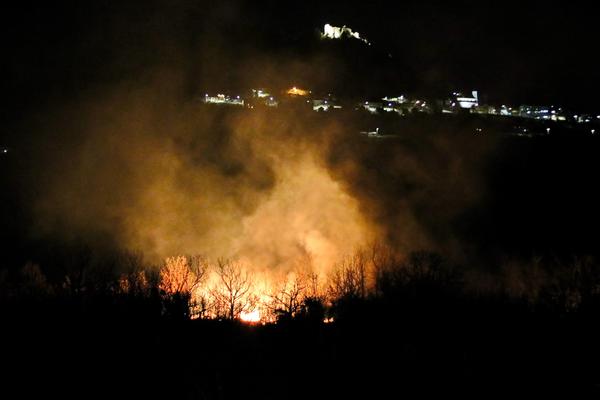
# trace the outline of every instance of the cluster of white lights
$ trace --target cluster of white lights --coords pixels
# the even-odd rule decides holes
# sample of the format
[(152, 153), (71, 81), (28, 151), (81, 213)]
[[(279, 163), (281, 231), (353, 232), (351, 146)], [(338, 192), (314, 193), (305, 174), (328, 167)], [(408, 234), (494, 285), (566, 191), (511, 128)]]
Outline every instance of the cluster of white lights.
[(398, 97), (384, 97), (382, 100), (389, 102), (391, 102), (401, 104), (406, 102), (406, 99), (404, 95), (402, 95)]
[(204, 101), (205, 103), (220, 104), (226, 104), (242, 106), (244, 105), (244, 101), (239, 95), (234, 97), (229, 96), (224, 94), (217, 94), (217, 96), (210, 96), (207, 94), (205, 94)]
[(329, 24), (325, 24), (323, 33), (321, 35), (322, 38), (335, 39), (340, 39), (345, 35), (362, 41), (368, 45), (372, 44), (365, 39), (360, 37), (359, 32), (355, 32), (350, 28), (345, 26), (341, 27), (336, 27)]

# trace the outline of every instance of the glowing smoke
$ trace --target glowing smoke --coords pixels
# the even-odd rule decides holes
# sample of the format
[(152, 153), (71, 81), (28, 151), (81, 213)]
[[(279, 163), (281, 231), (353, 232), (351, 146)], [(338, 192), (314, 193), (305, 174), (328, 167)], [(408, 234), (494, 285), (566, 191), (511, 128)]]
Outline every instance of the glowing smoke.
[(317, 269), (322, 270), (371, 240), (371, 227), (361, 214), (359, 204), (328, 171), (325, 156), (329, 151), (327, 126), (310, 125), (314, 131), (298, 123), (298, 116), (283, 111), (276, 115), (246, 111), (236, 112), (202, 108), (193, 102), (181, 103), (175, 98), (156, 98), (154, 90), (142, 89), (124, 94), (120, 92), (64, 112), (71, 117), (76, 111), (82, 120), (73, 135), (79, 137), (58, 150), (44, 155), (44, 184), (40, 185), (41, 195), (34, 202), (37, 227), (44, 234), (76, 236), (92, 233), (112, 237), (118, 246), (142, 251), (153, 262), (178, 254), (202, 254), (213, 259), (221, 257), (238, 259), (258, 269), (292, 268), (300, 259), (309, 257)]

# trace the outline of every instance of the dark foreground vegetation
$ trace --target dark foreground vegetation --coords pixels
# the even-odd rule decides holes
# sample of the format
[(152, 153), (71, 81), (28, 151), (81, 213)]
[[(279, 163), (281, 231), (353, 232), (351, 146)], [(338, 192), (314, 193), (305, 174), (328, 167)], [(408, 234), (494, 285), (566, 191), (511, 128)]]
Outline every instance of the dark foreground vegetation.
[[(19, 398), (162, 398), (224, 399), (253, 398), (376, 398), (436, 395), (497, 396), (562, 394), (571, 398), (598, 395), (600, 277), (597, 262), (589, 258), (562, 263), (557, 260), (535, 259), (524, 269), (508, 269), (496, 282), (476, 285), (470, 271), (453, 265), (437, 254), (419, 251), (400, 261), (388, 257), (370, 258), (371, 271), (356, 257), (340, 266), (328, 277), (321, 296), (298, 295), (295, 308), (278, 307), (275, 320), (265, 324), (246, 324), (233, 317), (189, 319), (190, 294), (185, 292), (167, 293), (158, 284), (133, 278), (123, 287), (123, 275), (90, 280), (91, 270), (68, 276), (60, 284), (50, 283), (36, 267), (28, 266), (18, 272), (2, 275), (1, 305), (3, 360), (2, 397), (16, 392)], [(515, 277), (524, 271), (530, 276)]]

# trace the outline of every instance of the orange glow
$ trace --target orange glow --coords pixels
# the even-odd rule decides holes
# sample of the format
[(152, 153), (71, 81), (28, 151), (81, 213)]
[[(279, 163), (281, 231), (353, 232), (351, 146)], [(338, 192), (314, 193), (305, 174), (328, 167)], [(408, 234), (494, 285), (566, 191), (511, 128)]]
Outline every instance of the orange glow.
[(240, 315), (240, 320), (241, 320), (247, 323), (257, 323), (261, 321), (260, 313), (258, 309), (256, 309), (250, 312), (242, 312)]
[(305, 96), (309, 94), (309, 91), (298, 88), (294, 86), (290, 89), (287, 92), (288, 95), (301, 96)]

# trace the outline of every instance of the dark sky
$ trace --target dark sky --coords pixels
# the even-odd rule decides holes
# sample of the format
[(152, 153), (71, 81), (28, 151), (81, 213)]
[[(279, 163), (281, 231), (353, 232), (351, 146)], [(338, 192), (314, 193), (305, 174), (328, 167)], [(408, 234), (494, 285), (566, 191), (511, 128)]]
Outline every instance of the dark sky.
[(443, 2), (415, 1), (366, 1), (355, 4), (341, 2), (313, 2), (314, 6), (308, 6), (308, 2), (298, 2), (295, 10), (289, 13), (300, 17), (292, 24), (301, 29), (303, 17), (310, 18), (318, 25), (326, 21), (340, 25), (345, 24), (359, 31), (373, 42), (387, 49), (406, 67), (416, 73), (416, 79), (426, 85), (478, 88), (488, 95), (491, 101), (504, 101), (545, 103), (560, 102), (577, 107), (599, 109), (600, 71), (598, 63), (598, 36), (596, 29), (598, 17), (591, 4), (582, 2), (516, 1), (461, 1)]
[(413, 88), (443, 90), (457, 88), (478, 88), (492, 102), (537, 103), (556, 103), (593, 112), (600, 110), (597, 33), (595, 27), (598, 18), (591, 5), (571, 1), (558, 4), (547, 2), (447, 2), (441, 5), (425, 1), (374, 1), (355, 3), (346, 1), (320, 2), (311, 0), (299, 2), (226, 0), (217, 2), (184, 0), (164, 1), (105, 1), (82, 2), (60, 0), (56, 2), (35, 1), (12, 3), (2, 11), (3, 71), (3, 118), (19, 118), (44, 103), (75, 96), (81, 91), (140, 76), (148, 69), (161, 65), (179, 68), (193, 81), (199, 70), (211, 70), (210, 63), (218, 64), (224, 52), (229, 65), (239, 55), (242, 62), (256, 53), (291, 57), (315, 37), (315, 32), (326, 22), (353, 27), (384, 51), (392, 53), (399, 73), (410, 77)]
[[(69, 188), (72, 181), (64, 179), (62, 170), (69, 170), (80, 141), (104, 144), (104, 135), (122, 135), (136, 143), (136, 129), (130, 129), (140, 115), (135, 113), (138, 105), (149, 122), (147, 137), (162, 134), (155, 122), (186, 126), (194, 115), (178, 113), (191, 104), (175, 104), (182, 97), (171, 93), (170, 87), (182, 87), (184, 93), (196, 94), (210, 85), (215, 88), (250, 82), (248, 78), (256, 74), (266, 86), (270, 77), (285, 85), (300, 75), (302, 69), (314, 69), (322, 61), (320, 53), (334, 49), (318, 40), (318, 30), (327, 22), (352, 27), (373, 43), (379, 52), (393, 54), (392, 75), (386, 75), (386, 83), (397, 78), (395, 94), (406, 84), (407, 91), (447, 93), (454, 89), (478, 88), (491, 103), (559, 104), (600, 114), (600, 71), (596, 61), (595, 13), (591, 5), (528, 3), (451, 3), (442, 6), (423, 1), (320, 2), (308, 0), (301, 2), (249, 0), (193, 1), (191, 0), (17, 2), (3, 10), (0, 21), (3, 48), (0, 146), (15, 144), (15, 154), (33, 154), (22, 158), (32, 165), (32, 176), (15, 175), (27, 188), (27, 196), (37, 198), (38, 171), (51, 170)], [(597, 198), (586, 192), (595, 170), (593, 147), (581, 146), (590, 153), (581, 153), (581, 147), (535, 148), (542, 162), (536, 164), (533, 149), (528, 147), (515, 155), (517, 168), (507, 178), (500, 172), (497, 180), (501, 182), (489, 190), (498, 210), (488, 219), (472, 217), (512, 239), (513, 222), (527, 219), (533, 209), (532, 225), (545, 228), (547, 214), (555, 209), (564, 210), (564, 203), (584, 200), (576, 216), (585, 221), (598, 221), (595, 214), (587, 215)], [(398, 180), (419, 175), (448, 154), (479, 154), (470, 150), (471, 141), (455, 151), (447, 151), (448, 143), (419, 143), (414, 146), (425, 149), (413, 154), (413, 149), (400, 149), (408, 161), (415, 159), (418, 167), (416, 174), (394, 164), (385, 170), (398, 171)], [(375, 68), (364, 76), (345, 76), (342, 85), (357, 86), (364, 78), (376, 81), (381, 78)], [(548, 229), (543, 239), (562, 241), (566, 235), (576, 237), (569, 229)], [(558, 226), (576, 227), (580, 222), (571, 212), (560, 212)], [(414, 202), (427, 218), (431, 203), (418, 198)], [(399, 196), (383, 194), (374, 203), (384, 203), (388, 199), (394, 204)], [(75, 174), (75, 185), (94, 180), (85, 174)], [(528, 244), (532, 232), (521, 228), (519, 239)], [(33, 151), (18, 153), (29, 147), (14, 139), (23, 137)], [(521, 200), (530, 194), (531, 205), (523, 209)], [(360, 64), (351, 47), (349, 63)], [(499, 160), (515, 150), (512, 147), (500, 152)], [(362, 175), (346, 178), (348, 182), (361, 182)], [(389, 151), (392, 162), (404, 159)], [(106, 164), (101, 161), (98, 175), (102, 177)], [(468, 172), (480, 170), (479, 159)], [(113, 117), (121, 124), (112, 130)], [(511, 169), (515, 158), (506, 158)], [(35, 182), (30, 196), (28, 182)], [(388, 179), (377, 186), (386, 189)], [(198, 138), (209, 143), (212, 137)], [(138, 171), (139, 167), (120, 169)]]

